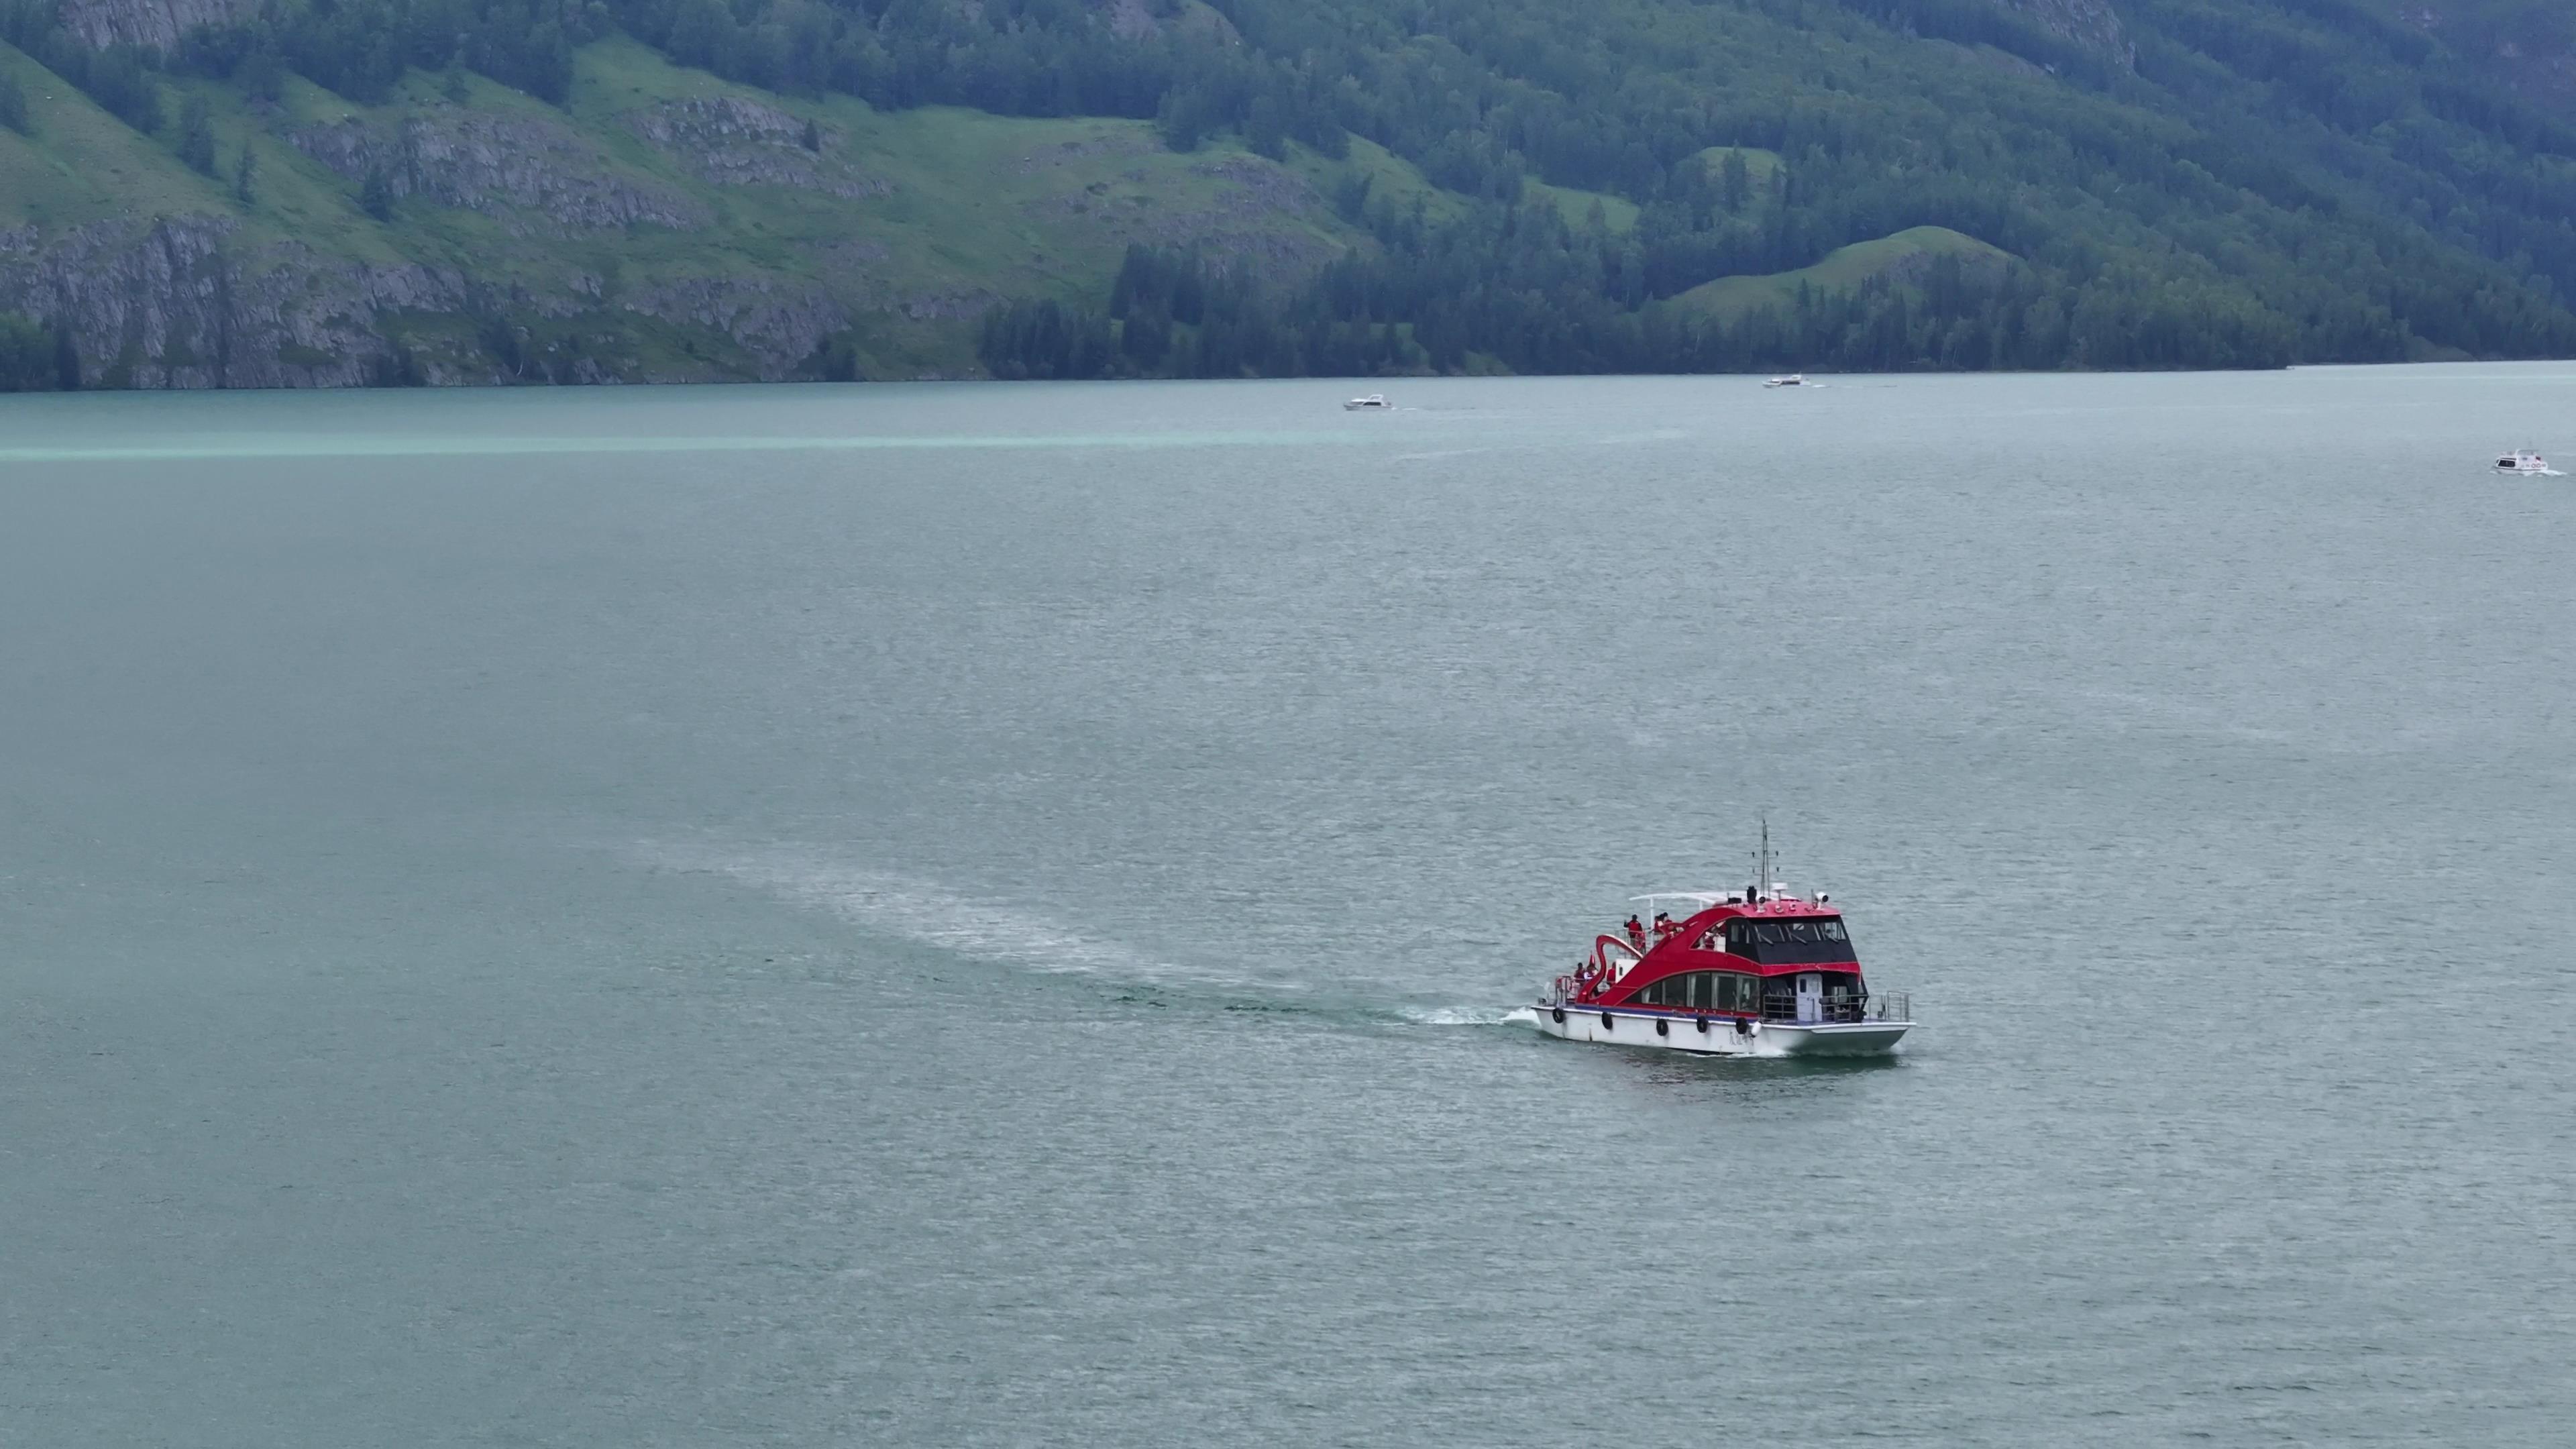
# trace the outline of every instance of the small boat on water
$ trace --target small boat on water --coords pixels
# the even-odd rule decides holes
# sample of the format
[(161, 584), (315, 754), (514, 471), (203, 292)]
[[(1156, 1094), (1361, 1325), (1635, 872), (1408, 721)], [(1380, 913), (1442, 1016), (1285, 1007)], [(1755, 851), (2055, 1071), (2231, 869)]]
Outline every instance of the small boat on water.
[(1347, 411), (1391, 411), (1392, 407), (1383, 394), (1371, 394), (1347, 400), (1343, 405)]
[[(1888, 1053), (1913, 1025), (1908, 994), (1870, 991), (1841, 913), (1822, 892), (1808, 900), (1772, 879), (1766, 827), (1753, 882), (1742, 890), (1668, 892), (1631, 898), (1636, 906), (1619, 934), (1601, 934), (1583, 963), (1544, 991), (1532, 1014), (1539, 1031), (1559, 1039), (1711, 1055), (1778, 1058), (1874, 1056)], [(1651, 925), (1637, 919), (1645, 910), (1654, 913)]]
[(1771, 388), (1798, 387), (1808, 385), (1802, 372), (1771, 377), (1765, 381), (1764, 387)]
[(2564, 476), (2550, 466), (2543, 456), (2531, 451), (2517, 450), (2499, 455), (2495, 462), (2495, 471), (2525, 476)]

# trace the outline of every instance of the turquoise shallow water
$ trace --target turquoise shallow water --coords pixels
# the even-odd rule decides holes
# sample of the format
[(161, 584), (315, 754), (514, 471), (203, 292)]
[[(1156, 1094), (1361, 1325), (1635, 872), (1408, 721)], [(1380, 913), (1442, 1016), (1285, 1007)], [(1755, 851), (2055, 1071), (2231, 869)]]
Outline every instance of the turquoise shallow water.
[[(1335, 383), (6, 398), (0, 429), (0, 1444), (1676, 1443), (2564, 1442), (2569, 1386), (2576, 715), (2575, 480), (2491, 478), (2496, 448), (2567, 452), (2576, 367), (2511, 366), (2214, 376), (1841, 379), (1795, 394), (1740, 379), (1439, 381), (1388, 387), (1403, 412), (1345, 416)], [(1792, 883), (1836, 894), (1877, 985), (1909, 989), (1924, 1027), (1898, 1061), (1862, 1066), (1684, 1062), (1546, 1042), (1502, 1017), (1641, 891), (1736, 880), (1766, 810)]]

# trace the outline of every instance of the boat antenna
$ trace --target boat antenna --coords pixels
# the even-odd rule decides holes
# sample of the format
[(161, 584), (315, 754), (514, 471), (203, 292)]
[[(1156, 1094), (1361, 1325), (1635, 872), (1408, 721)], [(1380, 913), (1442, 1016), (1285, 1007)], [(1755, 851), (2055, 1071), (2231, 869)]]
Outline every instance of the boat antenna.
[(1767, 900), (1774, 894), (1772, 880), (1772, 852), (1768, 841), (1767, 812), (1760, 817), (1760, 848), (1756, 856), (1756, 878), (1755, 891), (1757, 900)]

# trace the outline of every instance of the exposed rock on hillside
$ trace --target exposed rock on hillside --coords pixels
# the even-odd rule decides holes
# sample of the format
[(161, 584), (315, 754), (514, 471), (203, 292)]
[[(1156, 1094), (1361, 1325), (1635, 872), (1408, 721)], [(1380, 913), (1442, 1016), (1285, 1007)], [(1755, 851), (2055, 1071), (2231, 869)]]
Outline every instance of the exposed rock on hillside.
[(1089, 0), (1089, 8), (1104, 18), (1111, 34), (1121, 40), (1140, 41), (1166, 35), (1184, 36), (1229, 45), (1241, 45), (1241, 35), (1223, 14), (1206, 4), (1182, 0)]
[(667, 101), (627, 116), (627, 127), (657, 147), (689, 162), (702, 178), (716, 185), (774, 185), (853, 199), (889, 194), (892, 188), (882, 180), (866, 176), (831, 154), (842, 138), (836, 130), (814, 129), (815, 150), (806, 149), (807, 123), (776, 107), (731, 96)]
[(825, 338), (851, 325), (851, 314), (823, 289), (757, 278), (701, 278), (664, 285), (625, 299), (621, 305), (627, 310), (663, 320), (697, 325), (725, 334), (757, 359), (762, 380), (784, 380)]
[(2136, 47), (2128, 38), (2118, 16), (2106, 0), (1995, 0), (1996, 4), (2023, 15), (2057, 37), (2105, 56), (2124, 68), (2135, 69)]
[[(332, 264), (294, 243), (242, 252), (233, 219), (199, 214), (141, 222), (102, 222), (46, 238), (29, 229), (0, 233), (0, 311), (68, 323), (90, 383), (156, 388), (355, 386), (394, 355), (386, 323), (397, 318), (486, 318), (497, 305), (514, 317), (555, 319), (578, 329), (617, 310), (721, 334), (739, 347), (758, 377), (789, 379), (826, 338), (852, 325), (852, 312), (821, 287), (759, 277), (686, 279), (610, 299), (599, 277), (576, 273), (558, 292), (477, 289), (459, 272), (421, 267)], [(615, 381), (619, 374), (592, 358), (527, 358), (508, 372), (469, 352), (462, 368), (433, 354), (419, 358), (432, 382), (485, 382), (545, 376), (566, 383)]]
[(32, 229), (0, 234), (0, 309), (68, 323), (91, 378), (146, 387), (348, 386), (364, 381), (370, 365), (389, 351), (375, 328), (380, 312), (451, 312), (463, 306), (466, 288), (460, 275), (415, 266), (385, 267), (323, 263), (305, 248), (289, 244), (243, 256), (232, 248), (234, 221), (200, 213), (142, 222), (103, 221), (42, 240)]
[(2562, 115), (2576, 115), (2576, 27), (2541, 5), (2521, 10), (2471, 6), (2466, 9), (2448, 5), (2409, 5), (2399, 10), (2400, 19), (2437, 36), (2465, 55), (2490, 67), (2526, 98)]
[(94, 48), (116, 43), (169, 48), (186, 32), (203, 25), (226, 25), (249, 17), (258, 10), (257, 0), (62, 0), (58, 13), (64, 27)]
[[(1116, 192), (1103, 183), (1055, 194), (1029, 204), (1029, 213), (1050, 227), (1080, 218), (1105, 227), (1128, 241), (1200, 250), (1217, 259), (1258, 260), (1283, 277), (1309, 273), (1343, 249), (1297, 224), (1323, 213), (1322, 201), (1304, 180), (1272, 163), (1248, 156), (1192, 164), (1190, 173), (1218, 182), (1212, 204), (1172, 209), (1142, 192)], [(1037, 173), (1082, 156), (1126, 154), (1129, 138), (1104, 138), (1050, 147), (1022, 158), (1017, 167), (1024, 175)], [(1128, 179), (1141, 182), (1143, 173), (1130, 171)]]
[(1042, 147), (1019, 159), (1016, 169), (1024, 175), (1063, 167), (1072, 162), (1093, 156), (1110, 155), (1143, 155), (1156, 148), (1143, 138), (1132, 134), (1109, 134)]
[(289, 137), (297, 147), (342, 176), (361, 183), (371, 171), (381, 171), (396, 197), (414, 196), (495, 216), (518, 233), (591, 231), (647, 224), (686, 230), (706, 226), (708, 217), (686, 198), (656, 186), (619, 177), (607, 157), (550, 121), (525, 116), (471, 112), (443, 105), (408, 117), (390, 134), (355, 119), (297, 130)]
[(1341, 253), (1342, 247), (1292, 223), (1322, 213), (1322, 201), (1303, 179), (1273, 164), (1243, 156), (1193, 165), (1192, 173), (1218, 180), (1222, 184), (1213, 206), (1162, 216), (1147, 239), (1162, 244), (1191, 244), (1217, 255), (1262, 262), (1277, 276), (1293, 277), (1309, 273)]

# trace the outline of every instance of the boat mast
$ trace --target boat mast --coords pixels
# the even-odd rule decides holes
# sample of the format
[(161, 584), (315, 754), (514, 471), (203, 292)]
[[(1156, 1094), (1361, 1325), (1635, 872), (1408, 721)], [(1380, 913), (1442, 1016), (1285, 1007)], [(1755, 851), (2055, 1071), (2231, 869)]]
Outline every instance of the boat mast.
[(1767, 818), (1766, 814), (1760, 817), (1760, 848), (1756, 855), (1756, 870), (1755, 897), (1757, 901), (1769, 899), (1773, 893), (1771, 872), (1772, 868), (1772, 853), (1768, 841)]

